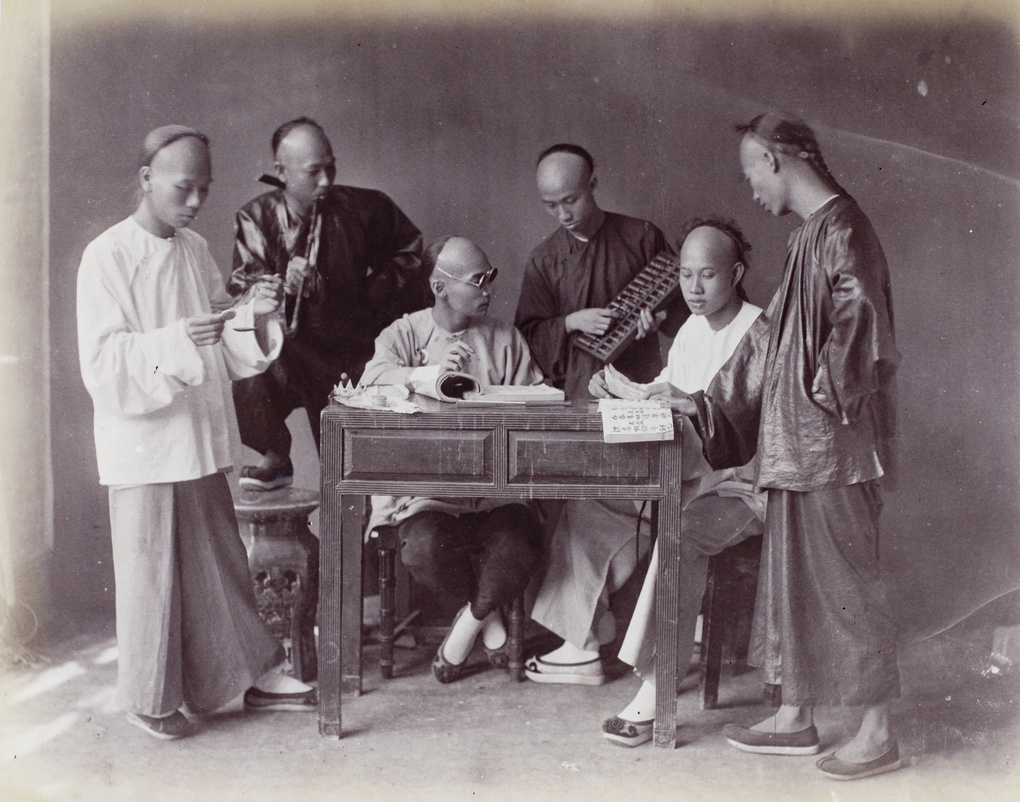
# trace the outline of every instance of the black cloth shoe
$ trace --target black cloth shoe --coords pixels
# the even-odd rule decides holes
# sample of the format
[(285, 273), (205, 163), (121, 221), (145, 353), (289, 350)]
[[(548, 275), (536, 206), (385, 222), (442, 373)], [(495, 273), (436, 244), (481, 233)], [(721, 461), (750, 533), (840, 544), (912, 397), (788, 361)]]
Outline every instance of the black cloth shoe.
[(899, 755), (897, 742), (893, 744), (884, 754), (873, 760), (860, 763), (854, 763), (836, 758), (834, 754), (828, 755), (818, 760), (816, 766), (825, 776), (838, 780), (849, 780), (860, 779), (896, 770), (902, 767)]
[(162, 740), (175, 740), (192, 735), (195, 730), (194, 726), (179, 710), (168, 716), (159, 718), (136, 713), (127, 713), (127, 719), (129, 723), (141, 729), (153, 737)]
[(728, 723), (723, 729), (723, 734), (729, 744), (740, 750), (760, 754), (783, 755), (815, 755), (821, 749), (816, 728), (812, 725), (800, 731), (789, 733), (768, 732), (755, 730)]
[(289, 461), (287, 464), (271, 469), (263, 468), (256, 466), (246, 466), (242, 468), (239, 484), (242, 489), (266, 490), (267, 491), (293, 484), (293, 466)]

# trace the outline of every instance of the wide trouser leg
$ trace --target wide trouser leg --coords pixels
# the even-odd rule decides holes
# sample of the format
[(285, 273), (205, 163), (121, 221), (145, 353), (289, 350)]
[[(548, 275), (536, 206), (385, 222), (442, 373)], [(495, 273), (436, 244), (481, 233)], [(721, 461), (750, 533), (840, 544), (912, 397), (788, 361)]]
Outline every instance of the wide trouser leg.
[(232, 382), (232, 389), (235, 411), (242, 443), (263, 455), (270, 451), (285, 456), (290, 454), (292, 438), (285, 421), (292, 411), (302, 405), (300, 397), (292, 388), (292, 375), (286, 347), (280, 355), (264, 373)]
[(479, 621), (495, 610), (509, 605), (524, 592), (540, 563), (542, 547), (542, 531), (536, 516), (524, 505), (508, 504), (488, 512), (470, 516), (478, 522), (473, 538), (479, 547), (476, 560), (477, 591), (472, 603), (472, 613)]
[(180, 601), (174, 529), (173, 484), (153, 484), (125, 488), (109, 487), (109, 499), (116, 592), (116, 624), (118, 648), (117, 704), (124, 710), (150, 716), (167, 716), (182, 705)]
[(438, 511), (428, 511), (415, 514), (399, 524), (397, 532), (401, 547), (402, 560), (416, 581), (431, 589), (472, 604), (472, 614), (480, 620), (496, 609), (509, 604), (523, 593), (539, 564), (541, 555), (541, 528), (535, 515), (525, 505), (509, 504), (490, 511), (456, 516)]
[(899, 696), (895, 622), (881, 573), (878, 549), (879, 519), (882, 503), (879, 484), (873, 481), (809, 492), (770, 490), (762, 564), (759, 576), (750, 662), (763, 667), (769, 684), (782, 684), (784, 703), (792, 705), (874, 705)]
[[(712, 494), (697, 498), (684, 510), (681, 526), (677, 665), (684, 671), (693, 658), (695, 628), (706, 587), (710, 557), (740, 542), (751, 534), (760, 532), (760, 526), (750, 508), (741, 500)], [(658, 550), (656, 545), (635, 610), (619, 653), (620, 659), (632, 666), (644, 680), (655, 681), (655, 590), (658, 565)]]
[(245, 549), (239, 535), (226, 476), (215, 474), (195, 481), (110, 489), (110, 500), (117, 588), (117, 625), (119, 649), (118, 703), (127, 710), (154, 716), (170, 714), (185, 702), (197, 712), (207, 712), (222, 706), (254, 683), (256, 679), (283, 659), (282, 650), (257, 613)]
[(414, 514), (396, 526), (402, 561), (415, 581), (432, 590), (447, 594), (461, 602), (466, 602), (474, 598), (477, 585), (469, 544), (464, 532), (465, 526), (458, 517), (441, 511), (430, 510)]
[(637, 505), (629, 501), (582, 500), (566, 502), (550, 544), (546, 571), (532, 609), (531, 618), (578, 648), (598, 649), (598, 640), (592, 627), (608, 607), (608, 598), (628, 580), (641, 557), (637, 535), (639, 522)]
[(293, 396), (293, 407), (304, 407), (317, 451), (320, 445), (321, 412), (327, 406), (333, 389), (345, 374), (352, 383), (357, 383), (364, 367), (364, 360), (359, 360), (346, 353), (333, 353), (328, 350), (310, 347), (307, 343), (292, 339), (285, 344), (284, 353), (287, 358), (288, 386)]
[(190, 707), (198, 712), (215, 710), (252, 686), (261, 675), (284, 660), (284, 651), (258, 614), (246, 551), (240, 536), (227, 480), (225, 474), (214, 474), (198, 480), (177, 484), (176, 512), (182, 622), (182, 665), (184, 696)]

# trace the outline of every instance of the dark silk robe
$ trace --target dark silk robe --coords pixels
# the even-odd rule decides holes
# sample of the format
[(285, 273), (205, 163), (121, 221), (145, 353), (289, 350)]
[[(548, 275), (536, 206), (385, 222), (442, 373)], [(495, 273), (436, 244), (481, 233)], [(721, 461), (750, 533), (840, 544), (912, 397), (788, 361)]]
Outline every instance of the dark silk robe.
[[(288, 337), (288, 350), (298, 349), (331, 366), (331, 371), (342, 368), (354, 378), (373, 353), (375, 336), (387, 325), (405, 313), (428, 305), (425, 278), (420, 275), (422, 234), (392, 200), (380, 191), (335, 184), (318, 206), (322, 224), (316, 264), (320, 279), (319, 291), (302, 300), (298, 333)], [(258, 196), (242, 208), (236, 215), (233, 270), (226, 287), (233, 296), (243, 295), (261, 274), (285, 275), (290, 257), (305, 254), (309, 223), (288, 213), (282, 188)], [(295, 298), (287, 296), (288, 321), (292, 313)]]
[(760, 487), (804, 491), (841, 486), (876, 479), (893, 470), (895, 426), (893, 378), (901, 357), (895, 346), (889, 273), (885, 257), (871, 223), (852, 199), (844, 195), (830, 200), (791, 234), (784, 278), (765, 314), (759, 318), (705, 393), (696, 395), (707, 460), (715, 468), (744, 465), (758, 453), (756, 481)]
[(767, 681), (783, 684), (783, 703), (860, 705), (881, 702), (899, 695), (895, 623), (881, 576), (878, 551), (878, 520), (882, 502), (878, 479), (892, 471), (895, 430), (893, 376), (901, 358), (895, 346), (889, 274), (885, 257), (871, 223), (851, 198), (839, 195), (814, 213), (791, 235), (784, 278), (765, 315), (758, 320), (705, 393), (694, 395), (706, 458), (714, 468), (742, 465), (757, 454), (756, 483), (770, 492), (750, 661), (764, 667)]
[[(582, 309), (605, 307), (654, 256), (667, 248), (662, 232), (650, 222), (608, 212), (602, 225), (589, 242), (582, 242), (561, 226), (533, 251), (525, 270), (514, 323), (525, 336), (534, 357), (554, 385), (565, 390), (567, 398), (586, 399), (591, 397), (587, 389), (591, 376), (605, 366), (601, 361), (571, 344), (576, 334), (568, 335), (564, 326), (565, 316)], [(615, 366), (635, 381), (648, 382), (657, 376), (662, 366), (657, 336), (648, 336), (635, 342), (614, 362)], [(681, 298), (671, 306), (663, 332), (673, 335), (690, 312)]]

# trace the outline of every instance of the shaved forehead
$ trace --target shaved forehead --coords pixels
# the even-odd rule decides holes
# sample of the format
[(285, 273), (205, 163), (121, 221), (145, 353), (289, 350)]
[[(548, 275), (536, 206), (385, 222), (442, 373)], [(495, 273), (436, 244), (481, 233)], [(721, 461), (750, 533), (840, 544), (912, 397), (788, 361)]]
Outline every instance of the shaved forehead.
[(152, 158), (150, 167), (153, 171), (180, 174), (191, 176), (209, 176), (211, 172), (211, 159), (208, 146), (199, 139), (193, 136), (186, 136), (174, 141), (157, 151)]
[(486, 272), (491, 268), (484, 251), (473, 242), (463, 237), (451, 237), (444, 245), (436, 260), (436, 267), (441, 269), (454, 276), (464, 278)]
[(685, 239), (681, 248), (680, 256), (681, 262), (690, 261), (706, 264), (713, 264), (722, 267), (730, 267), (740, 260), (740, 254), (737, 245), (731, 237), (713, 226), (701, 226), (691, 231)]
[(761, 157), (763, 153), (772, 151), (768, 145), (769, 144), (753, 133), (748, 133), (743, 136), (740, 146), (740, 154), (741, 160), (745, 165), (750, 163)]
[(280, 141), (276, 154), (278, 158), (293, 158), (306, 159), (316, 157), (324, 157), (332, 160), (332, 149), (329, 140), (319, 129), (312, 125), (300, 125), (292, 130)]
[(546, 184), (561, 186), (581, 186), (587, 184), (591, 177), (591, 172), (585, 160), (580, 156), (572, 153), (554, 152), (543, 159), (537, 166), (537, 179), (540, 187)]

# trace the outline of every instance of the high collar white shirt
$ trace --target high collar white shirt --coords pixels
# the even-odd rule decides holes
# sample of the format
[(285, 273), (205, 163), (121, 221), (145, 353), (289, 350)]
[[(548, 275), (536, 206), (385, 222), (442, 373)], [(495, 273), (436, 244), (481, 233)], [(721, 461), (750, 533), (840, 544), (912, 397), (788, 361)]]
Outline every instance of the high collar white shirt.
[[(724, 328), (717, 331), (712, 329), (704, 316), (691, 315), (679, 330), (669, 350), (666, 365), (655, 382), (669, 382), (687, 394), (706, 390), (718, 371), (728, 360), (747, 331), (762, 312), (761, 308), (745, 301), (736, 315)], [(690, 420), (684, 418), (683, 477), (688, 480), (708, 475), (713, 471), (702, 454), (700, 438)]]
[(219, 345), (197, 347), (186, 334), (185, 319), (197, 314), (223, 310), (233, 304), (203, 237), (185, 228), (166, 239), (152, 235), (130, 217), (108, 229), (85, 248), (78, 274), (77, 313), (80, 366), (84, 383), (94, 402), (94, 429), (100, 480), (103, 485), (133, 485), (186, 481), (231, 468), (236, 425), (229, 381), (262, 373), (280, 352), (284, 335), (278, 321), (268, 323), (270, 350), (264, 354), (253, 333), (233, 330), (255, 325), (251, 300), (236, 307), (237, 316), (228, 322)]

